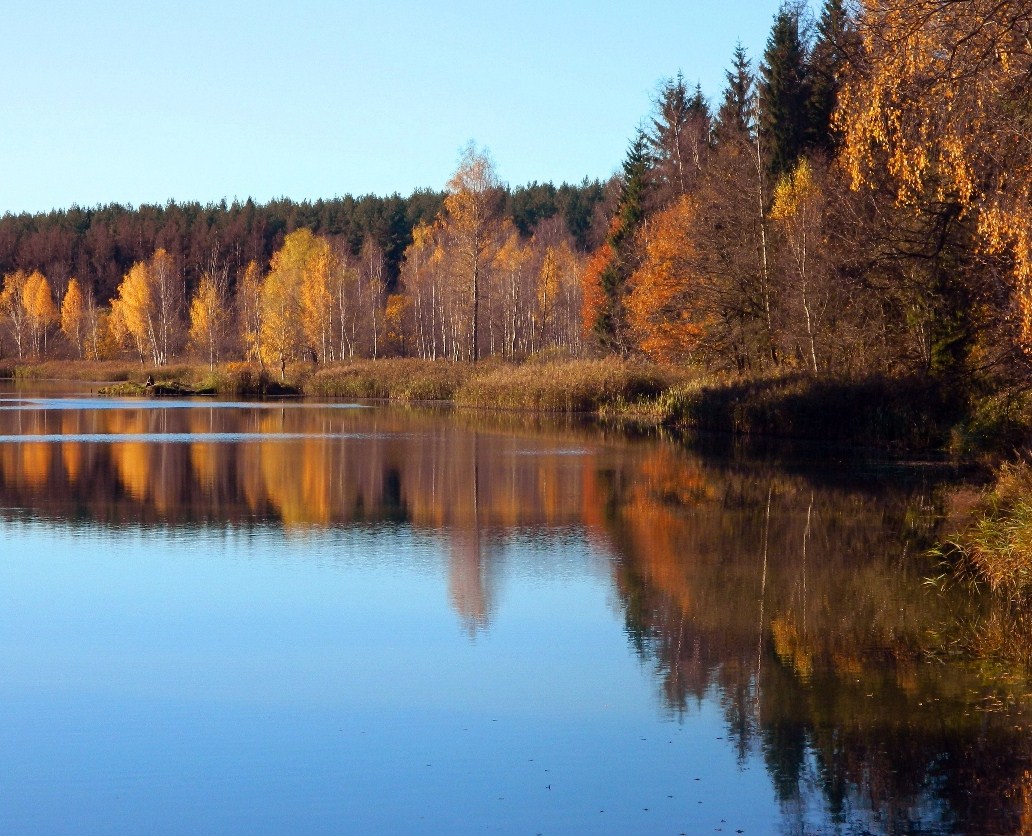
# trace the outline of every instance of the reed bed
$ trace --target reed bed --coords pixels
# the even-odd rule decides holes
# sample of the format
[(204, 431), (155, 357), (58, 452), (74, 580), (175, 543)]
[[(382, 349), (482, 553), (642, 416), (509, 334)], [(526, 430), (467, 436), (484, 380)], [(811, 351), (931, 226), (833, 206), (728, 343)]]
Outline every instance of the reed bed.
[(940, 552), (950, 560), (957, 576), (976, 585), (986, 586), (999, 596), (1027, 605), (1032, 605), (1032, 462), (1022, 460), (1001, 465), (994, 481), (975, 506), (970, 525), (941, 548)]
[(395, 400), (400, 401), (450, 401), (475, 368), (467, 364), (441, 360), (432, 361), (409, 358), (389, 358), (372, 360), (359, 360), (318, 368), (303, 384), (304, 394), (322, 397)]
[(530, 410), (543, 412), (592, 413), (615, 404), (636, 404), (647, 398), (655, 398), (669, 384), (667, 379), (657, 367), (608, 358), (597, 360), (530, 362), (519, 365), (503, 365), (482, 373), (470, 376), (456, 394), (456, 404), (467, 407)]

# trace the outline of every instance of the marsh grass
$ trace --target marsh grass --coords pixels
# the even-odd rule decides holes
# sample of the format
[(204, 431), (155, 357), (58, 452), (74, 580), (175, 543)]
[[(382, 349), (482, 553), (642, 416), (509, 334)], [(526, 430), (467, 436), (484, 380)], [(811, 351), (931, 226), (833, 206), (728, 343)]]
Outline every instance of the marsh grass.
[(609, 358), (598, 360), (525, 362), (521, 365), (503, 365), (469, 376), (456, 395), (456, 404), (467, 407), (575, 413), (593, 413), (618, 405), (637, 405), (646, 399), (655, 399), (669, 384), (668, 379), (657, 367)]
[(999, 469), (995, 481), (983, 495), (973, 511), (972, 520), (964, 530), (940, 547), (939, 552), (952, 566), (956, 577), (975, 586), (986, 586), (996, 595), (1026, 606), (1032, 605), (1032, 464), (1025, 460), (1003, 464)]
[(442, 360), (430, 361), (411, 358), (390, 358), (373, 360), (358, 360), (319, 368), (303, 383), (304, 394), (325, 397), (365, 399), (384, 399), (408, 402), (451, 400), (458, 389), (472, 372), (472, 367), (466, 364)]

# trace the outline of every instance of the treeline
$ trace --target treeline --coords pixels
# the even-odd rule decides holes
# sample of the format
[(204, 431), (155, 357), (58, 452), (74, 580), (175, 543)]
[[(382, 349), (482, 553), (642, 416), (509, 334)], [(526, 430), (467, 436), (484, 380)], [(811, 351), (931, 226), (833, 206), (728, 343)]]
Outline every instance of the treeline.
[[(80, 210), (0, 221), (0, 267), (4, 272), (5, 351), (22, 354), (61, 350), (101, 357), (125, 350), (159, 364), (188, 349), (210, 360), (246, 356), (270, 365), (391, 354), (476, 360), (488, 356), (615, 354), (743, 372), (802, 367), (816, 372), (1025, 376), (1032, 335), (1032, 11), (1027, 3), (935, 0), (826, 0), (815, 20), (798, 4), (780, 8), (757, 68), (740, 46), (733, 52), (725, 89), (714, 104), (678, 76), (664, 82), (613, 183), (509, 189), (500, 183), (490, 159), (471, 145), (444, 192), (316, 203)], [(66, 319), (56, 303), (74, 288)], [(67, 340), (49, 339), (59, 325)]]
[(625, 159), (621, 194), (607, 240), (593, 257), (586, 280), (586, 322), (598, 343), (621, 353), (640, 351), (660, 360), (689, 360), (720, 368), (759, 371), (788, 366), (826, 372), (966, 374), (988, 370), (1023, 371), (1029, 339), (1025, 299), (1029, 277), (1030, 101), (1032, 8), (1022, 3), (868, 0), (854, 7), (841, 0), (828, 0), (812, 23), (798, 6), (782, 6), (755, 74), (742, 48), (736, 50), (719, 105), (713, 107), (678, 78), (665, 84), (647, 129), (640, 131)]
[[(207, 271), (224, 275), (232, 292), (251, 261), (265, 269), (290, 233), (304, 228), (328, 240), (341, 255), (353, 261), (375, 262), (388, 291), (395, 291), (406, 250), (412, 243), (414, 229), (438, 216), (445, 198), (444, 192), (418, 191), (408, 197), (371, 195), (298, 203), (284, 199), (260, 205), (250, 201), (207, 205), (171, 202), (163, 206), (73, 208), (36, 215), (6, 215), (0, 218), (0, 273), (9, 278), (0, 348), (7, 355), (91, 353), (71, 340), (25, 342), (34, 322), (40, 332), (52, 335), (59, 325), (57, 310), (72, 282), (103, 321), (120, 285), (135, 265), (146, 263), (160, 249), (170, 261), (181, 304), (187, 302), (196, 291)], [(528, 238), (543, 221), (562, 231), (577, 252), (592, 249), (604, 235), (607, 197), (614, 189), (588, 180), (578, 185), (533, 184), (501, 191), (500, 208), (518, 234)], [(22, 299), (11, 307), (31, 274), (45, 277), (51, 301)], [(187, 310), (180, 307), (174, 353), (186, 348)], [(94, 348), (102, 351), (105, 338), (97, 336)], [(41, 305), (37, 324), (29, 311)], [(109, 350), (116, 348), (110, 338), (106, 340)]]

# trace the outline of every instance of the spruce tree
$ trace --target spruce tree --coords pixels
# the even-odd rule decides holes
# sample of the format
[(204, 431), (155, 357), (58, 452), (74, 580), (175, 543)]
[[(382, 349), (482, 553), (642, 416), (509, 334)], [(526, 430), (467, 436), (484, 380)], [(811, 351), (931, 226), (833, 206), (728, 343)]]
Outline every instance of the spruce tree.
[(810, 95), (806, 48), (800, 32), (801, 11), (799, 7), (786, 4), (777, 13), (760, 68), (759, 97), (759, 127), (761, 142), (765, 151), (768, 172), (774, 180), (792, 170), (805, 147), (809, 131), (809, 122), (807, 105)]
[(727, 82), (717, 114), (714, 131), (718, 142), (749, 135), (752, 129), (755, 112), (755, 79), (745, 50), (740, 42), (736, 45), (731, 69), (725, 72)]
[(817, 26), (817, 35), (810, 58), (810, 95), (807, 103), (809, 127), (807, 146), (831, 153), (838, 144), (838, 138), (832, 126), (832, 116), (837, 103), (842, 71), (856, 39), (855, 27), (844, 0), (826, 0)]
[(657, 188), (656, 199), (659, 206), (665, 205), (680, 196), (692, 191), (705, 163), (705, 158), (711, 142), (711, 118), (708, 105), (698, 84), (690, 94), (680, 72), (676, 77), (668, 80), (662, 86), (652, 119), (652, 128), (646, 136), (654, 161), (654, 178)]
[(593, 329), (601, 345), (609, 351), (625, 355), (629, 349), (626, 319), (625, 301), (629, 279), (640, 263), (637, 234), (646, 216), (647, 206), (652, 190), (653, 158), (649, 151), (649, 141), (644, 131), (639, 130), (629, 148), (623, 164), (623, 174), (620, 195), (610, 233), (607, 239), (612, 255), (599, 277), (604, 299), (604, 303)]

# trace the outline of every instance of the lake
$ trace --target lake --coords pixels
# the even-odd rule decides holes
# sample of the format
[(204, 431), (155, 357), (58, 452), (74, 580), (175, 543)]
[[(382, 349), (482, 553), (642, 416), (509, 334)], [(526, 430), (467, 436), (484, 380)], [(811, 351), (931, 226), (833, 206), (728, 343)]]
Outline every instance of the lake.
[(927, 580), (940, 571), (927, 553), (973, 493), (942, 467), (860, 460), (812, 450), (749, 452), (724, 439), (691, 445), (570, 420), (352, 404), (124, 400), (8, 389), (0, 399), (0, 833), (26, 833), (844, 833), (1011, 833), (1032, 826), (1032, 741), (1026, 680), (1003, 669), (967, 662), (955, 649), (985, 616), (985, 602)]

